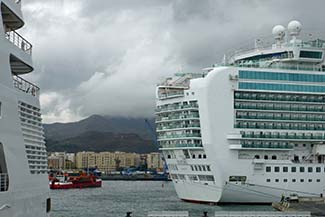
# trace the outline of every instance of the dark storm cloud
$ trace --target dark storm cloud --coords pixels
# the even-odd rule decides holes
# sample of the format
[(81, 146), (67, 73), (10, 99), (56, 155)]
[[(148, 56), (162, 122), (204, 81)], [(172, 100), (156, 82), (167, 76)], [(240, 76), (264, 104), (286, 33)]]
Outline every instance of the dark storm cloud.
[(34, 55), (35, 71), (30, 79), (35, 80), (40, 84), (43, 93), (41, 99), (46, 121), (67, 121), (94, 114), (102, 114), (132, 116), (149, 116), (153, 114), (155, 95), (155, 85), (162, 77), (170, 75), (181, 68), (185, 72), (193, 72), (220, 61), (224, 53), (231, 49), (241, 47), (248, 42), (253, 43), (255, 36), (270, 36), (272, 27), (277, 24), (287, 25), (290, 20), (297, 19), (303, 23), (304, 29), (312, 29), (316, 31), (322, 31), (325, 21), (323, 13), (324, 0), (316, 0), (311, 2), (299, 0), (201, 0), (117, 0), (45, 0), (24, 0), (23, 7), (26, 23), (23, 33), (34, 45)]

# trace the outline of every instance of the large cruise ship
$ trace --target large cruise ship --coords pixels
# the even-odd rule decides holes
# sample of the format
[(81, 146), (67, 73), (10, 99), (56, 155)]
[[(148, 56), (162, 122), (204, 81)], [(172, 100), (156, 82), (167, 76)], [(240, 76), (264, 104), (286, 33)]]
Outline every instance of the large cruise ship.
[(23, 78), (22, 76), (33, 71), (32, 58), (32, 45), (16, 31), (24, 26), (20, 0), (0, 0), (1, 7), (0, 26), (0, 125), (0, 216), (7, 217), (47, 217), (50, 210), (50, 202), (47, 175), (47, 155), (45, 146), (43, 129), (41, 121), (41, 117), (39, 99), (39, 88), (35, 85)]
[(178, 197), (186, 201), (214, 203), (267, 203), (279, 201), (281, 197), (295, 194), (299, 196), (320, 196), (325, 193), (325, 67), (324, 59), (325, 41), (308, 36), (306, 40), (302, 40), (301, 25), (298, 21), (291, 21), (286, 28), (280, 25), (274, 26), (272, 43), (264, 43), (260, 40), (256, 40), (255, 47), (247, 50), (239, 50), (225, 57), (222, 63), (205, 69), (200, 73), (187, 74), (181, 73), (167, 79), (157, 86), (157, 97), (156, 120), (158, 141), (167, 163)]

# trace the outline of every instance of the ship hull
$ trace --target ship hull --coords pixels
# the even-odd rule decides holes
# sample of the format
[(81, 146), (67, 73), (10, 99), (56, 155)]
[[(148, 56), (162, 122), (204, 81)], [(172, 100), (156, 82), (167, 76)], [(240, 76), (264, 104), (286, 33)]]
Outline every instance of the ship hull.
[(84, 188), (92, 188), (101, 187), (102, 185), (102, 180), (98, 179), (94, 182), (90, 182), (92, 181), (86, 182), (81, 182), (77, 183), (69, 182), (56, 182), (50, 183), (50, 189), (56, 190), (63, 189)]

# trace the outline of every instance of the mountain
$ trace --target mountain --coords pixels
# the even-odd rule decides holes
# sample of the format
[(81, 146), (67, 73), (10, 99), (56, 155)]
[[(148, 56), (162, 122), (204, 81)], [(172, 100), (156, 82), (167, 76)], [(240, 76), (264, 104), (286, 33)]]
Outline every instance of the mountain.
[[(157, 151), (157, 147), (153, 144), (152, 140), (153, 136), (151, 131), (144, 119), (136, 118), (128, 118), (93, 115), (78, 122), (64, 123), (44, 124), (46, 143), (48, 151), (65, 151), (69, 152), (88, 151), (119, 151), (143, 153)], [(154, 128), (154, 119), (148, 119), (149, 124)]]

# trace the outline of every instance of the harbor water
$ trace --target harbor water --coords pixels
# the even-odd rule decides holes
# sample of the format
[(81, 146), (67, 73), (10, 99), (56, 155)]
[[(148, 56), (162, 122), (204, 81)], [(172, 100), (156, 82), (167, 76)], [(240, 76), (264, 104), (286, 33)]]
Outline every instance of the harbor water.
[(225, 205), (221, 206), (189, 203), (179, 200), (174, 189), (172, 182), (150, 181), (104, 181), (102, 188), (73, 189), (67, 190), (51, 190), (52, 206), (52, 217), (87, 217), (91, 216), (102, 217), (122, 217), (126, 216), (126, 212), (132, 212), (134, 217), (145, 217), (149, 211), (189, 211), (192, 217), (201, 216), (204, 210), (214, 215), (214, 211), (273, 211), (272, 207), (265, 205)]

